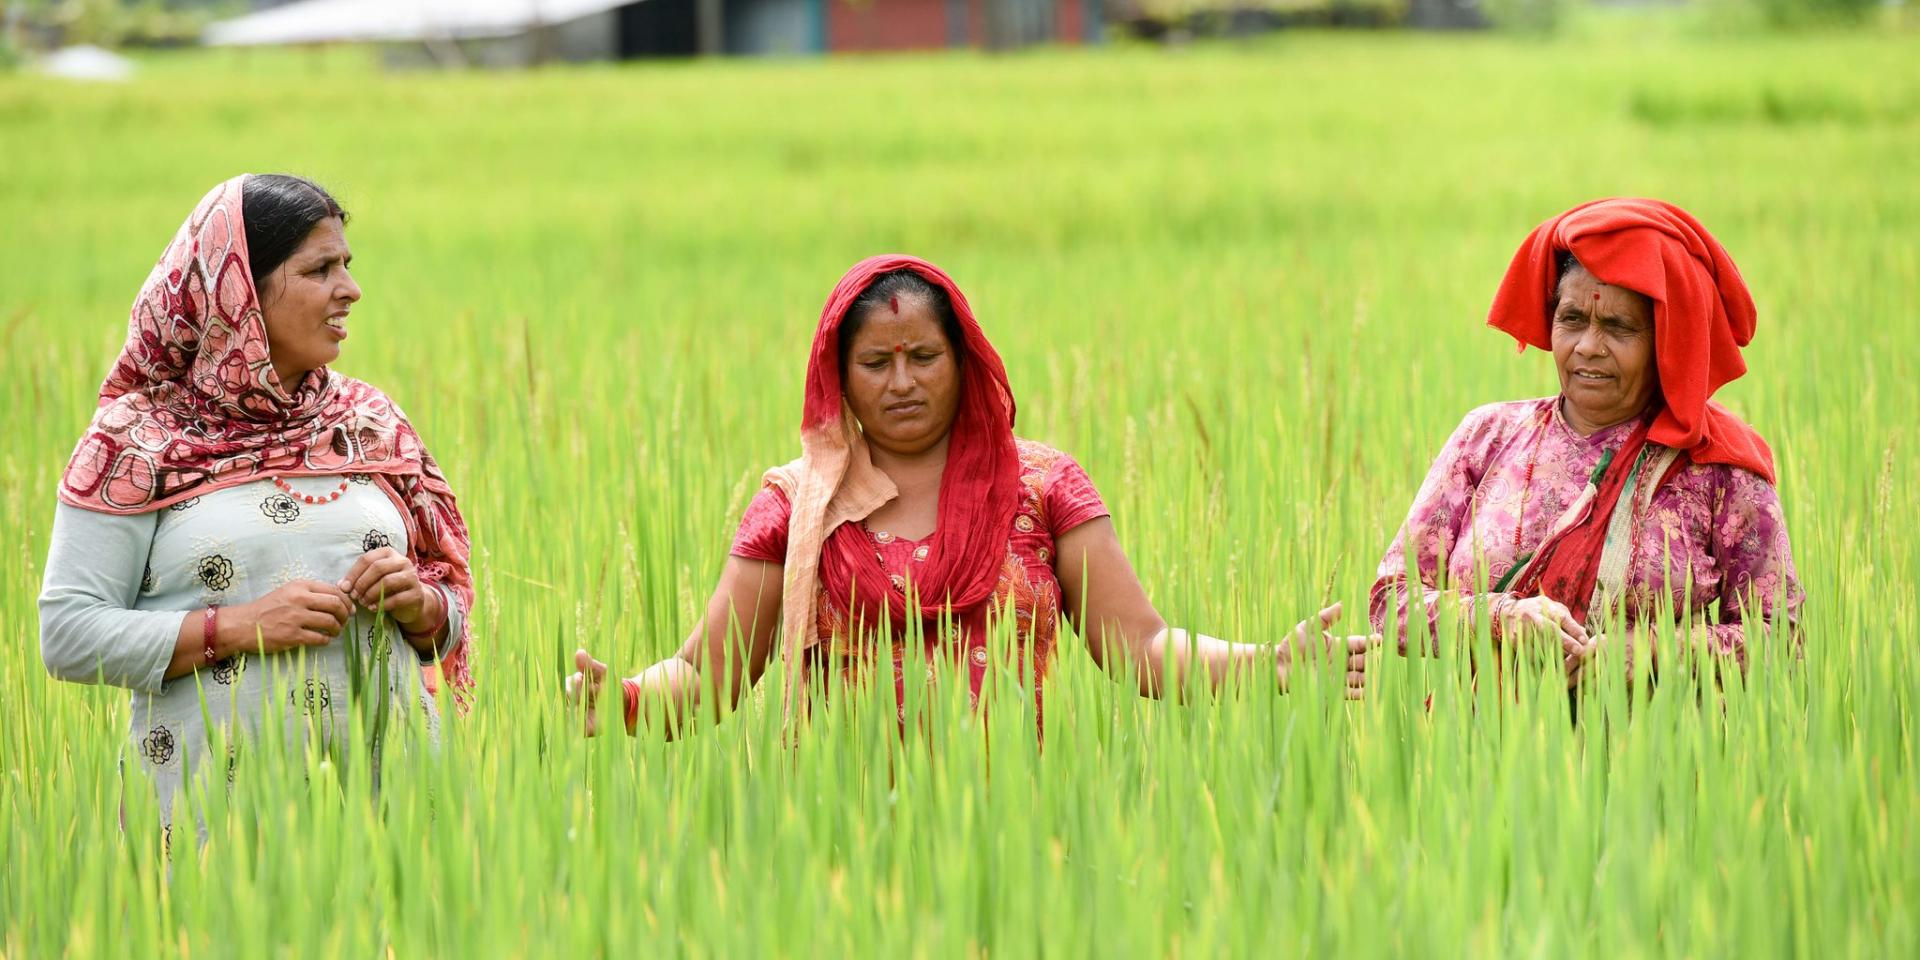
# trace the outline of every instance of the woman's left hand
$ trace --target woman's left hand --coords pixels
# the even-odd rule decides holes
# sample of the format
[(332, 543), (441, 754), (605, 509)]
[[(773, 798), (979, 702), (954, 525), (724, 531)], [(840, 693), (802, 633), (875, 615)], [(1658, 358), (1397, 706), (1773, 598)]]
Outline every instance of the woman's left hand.
[(419, 633), (441, 621), (439, 592), (427, 589), (419, 578), (417, 569), (408, 557), (390, 547), (382, 547), (363, 554), (337, 585), (363, 608), (388, 613), (407, 633)]
[(1348, 699), (1360, 699), (1364, 695), (1367, 652), (1382, 641), (1381, 634), (1336, 636), (1329, 629), (1340, 617), (1343, 605), (1336, 603), (1319, 612), (1314, 619), (1302, 621), (1281, 644), (1277, 653), (1277, 666), (1283, 690), (1287, 688), (1293, 665), (1297, 660), (1322, 655), (1330, 662), (1338, 663), (1344, 660), (1346, 682), (1345, 693)]

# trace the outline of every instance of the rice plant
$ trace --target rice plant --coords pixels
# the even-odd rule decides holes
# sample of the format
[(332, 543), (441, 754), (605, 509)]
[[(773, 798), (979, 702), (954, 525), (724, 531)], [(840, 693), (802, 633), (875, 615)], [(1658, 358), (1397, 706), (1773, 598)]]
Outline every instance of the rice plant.
[[(560, 69), (524, 74), (381, 74), (357, 57), (156, 55), (127, 86), (81, 87), (0, 75), (0, 545), (0, 718), (0, 955), (604, 956), (1739, 955), (1910, 956), (1920, 949), (1920, 663), (1915, 663), (1920, 299), (1920, 72), (1905, 36), (1568, 41), (1301, 34), (1245, 46)], [(954, 273), (1010, 367), (1022, 433), (1074, 453), (1101, 488), (1135, 564), (1167, 619), (1223, 637), (1268, 640), (1336, 598), (1358, 631), (1374, 567), (1447, 430), (1473, 405), (1552, 392), (1551, 366), (1480, 323), (1500, 271), (1528, 228), (1577, 201), (1606, 194), (1660, 195), (1696, 212), (1733, 251), (1762, 309), (1748, 376), (1720, 393), (1772, 441), (1807, 604), (1805, 660), (1762, 648), (1747, 678), (1707, 691), (1680, 680), (1630, 692), (1615, 661), (1570, 720), (1568, 699), (1543, 669), (1497, 692), (1471, 682), (1463, 636), (1437, 658), (1379, 656), (1363, 703), (1306, 680), (1284, 698), (1259, 684), (1188, 704), (1141, 700), (1066, 641), (1048, 691), (1044, 742), (1011, 672), (974, 714), (954, 683), (915, 684), (903, 737), (889, 696), (838, 696), (791, 739), (767, 697), (685, 739), (580, 737), (559, 691), (577, 645), (630, 672), (676, 648), (699, 611), (762, 469), (794, 457), (805, 352), (821, 301), (844, 267), (875, 251), (917, 252)], [(190, 799), (200, 829), (164, 838), (134, 770), (121, 774), (125, 692), (53, 682), (38, 661), (36, 603), (56, 480), (123, 334), (127, 305), (175, 226), (206, 187), (243, 169), (314, 175), (346, 202), (363, 300), (341, 367), (396, 396), (453, 479), (476, 538), (478, 702), (429, 749), (377, 710), (349, 715), (347, 736), (388, 745), (378, 766), (268, 739), (240, 745), (232, 785), (208, 775)], [(1813, 112), (1747, 108), (1785, 89)]]

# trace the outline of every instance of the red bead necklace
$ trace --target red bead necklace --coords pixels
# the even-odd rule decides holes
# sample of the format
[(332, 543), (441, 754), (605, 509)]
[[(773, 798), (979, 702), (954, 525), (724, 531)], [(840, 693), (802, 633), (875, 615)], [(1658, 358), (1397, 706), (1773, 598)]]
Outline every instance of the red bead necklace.
[(319, 496), (302, 494), (281, 478), (276, 476), (268, 478), (278, 489), (289, 496), (308, 504), (332, 503), (344, 495), (348, 488), (347, 480), (342, 480), (337, 489), (328, 494)]

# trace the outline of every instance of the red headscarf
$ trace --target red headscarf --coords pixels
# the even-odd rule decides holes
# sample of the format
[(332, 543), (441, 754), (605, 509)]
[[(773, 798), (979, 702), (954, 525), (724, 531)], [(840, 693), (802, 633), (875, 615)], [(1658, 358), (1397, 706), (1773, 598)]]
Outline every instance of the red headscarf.
[[(468, 611), (474, 598), (468, 561), (470, 540), (452, 490), (403, 412), (376, 387), (322, 368), (309, 372), (289, 393), (272, 366), (257, 290), (251, 278), (242, 204), (243, 175), (222, 183), (204, 197), (164, 251), (132, 307), (126, 343), (99, 392), (99, 406), (61, 478), (57, 495), (68, 505), (110, 514), (129, 515), (150, 512), (204, 493), (273, 476), (372, 473), (407, 521), (411, 556), (422, 582), (446, 585)], [(455, 688), (471, 688), (467, 643), (462, 641), (440, 665)]]
[[(785, 646), (789, 659), (813, 640), (815, 599), (822, 585), (833, 598), (851, 598), (850, 620), (874, 628), (884, 614), (897, 630), (906, 627), (909, 598), (891, 582), (869, 542), (854, 523), (898, 494), (892, 483), (871, 462), (864, 438), (842, 394), (839, 347), (840, 329), (852, 304), (880, 275), (907, 268), (946, 292), (961, 330), (961, 396), (951, 430), (939, 497), (937, 527), (912, 585), (921, 615), (962, 618), (979, 610), (991, 596), (1005, 560), (1007, 533), (1019, 499), (1019, 460), (1013, 432), (1015, 404), (1002, 361), (981, 330), (963, 293), (946, 273), (925, 260), (903, 255), (882, 255), (860, 261), (840, 280), (823, 308), (810, 355), (802, 427), (802, 458), (768, 473), (767, 480), (785, 491), (791, 504), (784, 595)], [(793, 704), (790, 671), (787, 708)]]
[(1551, 351), (1550, 320), (1557, 297), (1559, 253), (1569, 251), (1600, 281), (1644, 294), (1654, 302), (1655, 354), (1663, 405), (1649, 431), (1650, 442), (1681, 450), (1694, 462), (1731, 464), (1775, 481), (1772, 453), (1758, 432), (1709, 397), (1721, 386), (1743, 375), (1746, 369), (1739, 350), (1753, 340), (1757, 316), (1749, 291), (1725, 249), (1692, 215), (1660, 200), (1613, 198), (1579, 205), (1537, 227), (1517, 251), (1493, 300), (1488, 323), (1527, 345)]
[[(992, 595), (1005, 559), (1006, 532), (1017, 507), (1019, 462), (1013, 431), (1015, 406), (1003, 363), (980, 328), (965, 297), (947, 274), (924, 260), (900, 255), (871, 257), (854, 266), (839, 282), (824, 308), (812, 350), (806, 386), (803, 433), (833, 423), (843, 412), (838, 332), (852, 303), (879, 275), (906, 268), (947, 292), (963, 336), (962, 385), (940, 489), (938, 523), (923, 570), (917, 567), (915, 587), (925, 614), (947, 611), (957, 615), (979, 606)], [(883, 605), (896, 627), (905, 626), (908, 597), (892, 583), (864, 535), (851, 524), (843, 524), (828, 537), (821, 561), (822, 581), (833, 597), (853, 597), (856, 618), (873, 625)]]

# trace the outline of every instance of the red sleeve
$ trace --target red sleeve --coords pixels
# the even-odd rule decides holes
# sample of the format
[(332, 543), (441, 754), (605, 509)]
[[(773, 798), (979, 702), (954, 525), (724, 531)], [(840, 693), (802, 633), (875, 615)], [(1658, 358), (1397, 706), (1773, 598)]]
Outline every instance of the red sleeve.
[(1088, 474), (1071, 456), (1062, 454), (1049, 468), (1042, 482), (1045, 514), (1052, 534), (1056, 539), (1076, 527), (1092, 520), (1110, 515)]
[(785, 495), (777, 488), (770, 485), (764, 487), (749, 504), (736, 533), (730, 552), (732, 556), (781, 564), (785, 563), (791, 505)]

